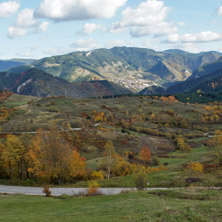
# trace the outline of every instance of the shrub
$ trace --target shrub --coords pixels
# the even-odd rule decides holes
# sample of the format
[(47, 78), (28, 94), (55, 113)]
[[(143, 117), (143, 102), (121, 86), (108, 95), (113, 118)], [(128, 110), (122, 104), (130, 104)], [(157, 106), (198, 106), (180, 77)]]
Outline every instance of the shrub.
[(191, 147), (186, 143), (183, 136), (181, 135), (179, 135), (177, 139), (177, 148), (181, 151), (186, 151), (190, 152), (191, 151)]
[(99, 194), (98, 190), (99, 186), (100, 185), (96, 182), (98, 181), (91, 181), (93, 182), (89, 182), (88, 185), (88, 193), (87, 191), (88, 196), (94, 196)]
[(91, 177), (91, 179), (95, 180), (98, 179), (104, 179), (104, 177), (102, 171), (93, 171)]
[(135, 184), (137, 189), (140, 190), (144, 189), (146, 187), (147, 181), (146, 172), (145, 167), (141, 167), (138, 171), (134, 173), (133, 178)]
[(46, 186), (44, 187), (42, 192), (47, 196), (45, 197), (50, 197), (51, 196), (51, 192), (49, 188), (49, 187)]
[(197, 162), (197, 163), (192, 162), (187, 165), (186, 170), (190, 171), (192, 173), (202, 173), (203, 171), (203, 165), (201, 163)]
[(125, 176), (132, 173), (130, 163), (126, 161), (119, 161), (117, 168), (115, 170), (115, 175), (118, 176)]

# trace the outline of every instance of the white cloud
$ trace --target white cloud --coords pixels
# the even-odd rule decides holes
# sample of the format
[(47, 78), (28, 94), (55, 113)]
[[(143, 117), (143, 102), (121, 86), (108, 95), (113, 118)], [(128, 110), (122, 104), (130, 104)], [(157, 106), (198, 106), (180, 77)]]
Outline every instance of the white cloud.
[(222, 5), (218, 7), (217, 12), (218, 15), (222, 15)]
[(168, 35), (168, 39), (161, 42), (167, 44), (176, 43), (180, 43), (184, 44), (191, 43), (207, 43), (211, 42), (222, 41), (222, 33), (218, 33), (210, 31), (202, 31), (204, 32), (190, 34), (190, 33), (185, 34), (180, 36), (179, 34), (174, 34)]
[(174, 26), (171, 24), (166, 22), (162, 22), (152, 26), (137, 27), (133, 27), (130, 29), (130, 33), (132, 37), (141, 37), (149, 35), (152, 35), (159, 36), (176, 32), (178, 29)]
[(80, 39), (75, 41), (71, 46), (73, 49), (73, 50), (78, 51), (87, 51), (98, 48), (101, 46), (93, 39), (91, 38), (89, 39)]
[(25, 36), (27, 33), (26, 29), (24, 28), (12, 26), (8, 28), (8, 38), (13, 39), (15, 39), (19, 37)]
[(9, 2), (4, 2), (0, 3), (0, 18), (5, 18), (9, 17), (17, 12), (20, 7), (20, 4), (18, 2), (12, 1), (7, 1)]
[(78, 20), (82, 20), (100, 18), (110, 18), (114, 16), (116, 12), (120, 7), (124, 6), (127, 1), (128, 0), (52, 0), (43, 0), (38, 7), (35, 12), (35, 16), (38, 18), (46, 18), (51, 19), (55, 21), (63, 21)]
[(132, 9), (131, 7), (127, 7), (122, 13), (122, 17), (121, 21), (117, 22), (112, 25), (111, 32), (116, 32), (125, 31), (127, 27), (128, 29), (129, 27), (130, 31), (131, 36), (136, 37), (140, 37), (148, 35), (162, 35), (172, 33), (176, 31), (177, 31), (177, 27), (172, 24), (165, 21), (167, 16), (171, 9), (171, 8), (164, 6), (164, 2), (163, 1), (153, 0), (148, 0), (145, 2), (140, 3), (136, 9)]
[(185, 43), (205, 43), (209, 42), (222, 41), (222, 35), (221, 33), (217, 33), (209, 31), (205, 31), (203, 32), (191, 34), (185, 34), (180, 37), (181, 41)]
[(103, 26), (93, 23), (86, 23), (83, 28), (79, 33), (80, 34), (84, 35), (88, 35), (98, 30), (103, 29), (101, 30), (105, 31), (105, 28)]
[(29, 33), (35, 33), (44, 32), (48, 29), (49, 23), (50, 22), (44, 22), (40, 23), (39, 20), (34, 18), (34, 10), (25, 8), (27, 9), (22, 10), (17, 16), (17, 18), (15, 24), (9, 27), (8, 30), (8, 37), (12, 39), (18, 38), (24, 36)]
[(179, 34), (171, 34), (173, 35), (169, 35), (168, 38), (168, 42), (171, 43), (175, 43), (179, 41), (179, 36), (180, 38)]
[(49, 22), (42, 22), (39, 26), (39, 30), (43, 32), (46, 32), (49, 26)]
[(35, 25), (36, 25), (37, 21), (38, 20), (35, 20), (33, 16), (34, 10), (30, 9), (27, 9), (27, 8), (23, 10), (18, 14), (17, 19), (15, 25), (15, 26), (20, 27), (31, 27)]
[(89, 51), (98, 48), (102, 47), (93, 39), (91, 38), (89, 39), (80, 39), (76, 40), (73, 44), (68, 47), (59, 47), (51, 49), (44, 50), (43, 53), (46, 54), (53, 55), (66, 54), (75, 51)]

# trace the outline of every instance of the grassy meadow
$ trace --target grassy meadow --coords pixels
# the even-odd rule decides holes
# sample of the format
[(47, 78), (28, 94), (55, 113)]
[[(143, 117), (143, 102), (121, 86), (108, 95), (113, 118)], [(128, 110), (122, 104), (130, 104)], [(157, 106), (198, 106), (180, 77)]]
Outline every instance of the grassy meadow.
[(30, 221), (34, 222), (63, 221), (70, 221), (83, 222), (87, 221), (98, 222), (124, 221), (139, 222), (145, 221), (150, 222), (177, 222), (181, 221), (186, 222), (218, 222), (222, 221), (222, 214), (221, 210), (222, 200), (222, 195), (221, 191), (209, 190), (200, 190), (191, 188), (186, 190), (156, 191), (144, 191), (128, 193), (123, 193), (119, 195), (111, 196), (70, 197), (66, 196), (54, 197), (25, 196), (19, 195), (0, 195), (0, 222), (13, 221), (26, 222)]

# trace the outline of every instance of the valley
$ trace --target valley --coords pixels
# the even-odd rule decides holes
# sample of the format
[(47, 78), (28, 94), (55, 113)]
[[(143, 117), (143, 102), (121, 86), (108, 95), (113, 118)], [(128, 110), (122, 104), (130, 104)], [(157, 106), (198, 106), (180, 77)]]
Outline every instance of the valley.
[(0, 5), (0, 37), (1, 41), (0, 56), (0, 221), (5, 222), (133, 222), (222, 222), (222, 33), (221, 29), (222, 15), (222, 3), (217, 1), (123, 0), (39, 0), (32, 1), (10, 0), (1, 0)]
[[(56, 126), (58, 134), (62, 138), (85, 159), (85, 173), (82, 179), (74, 178), (68, 183), (64, 177), (63, 186), (74, 187), (87, 187), (93, 172), (102, 172), (104, 179), (97, 180), (101, 187), (134, 187), (133, 172), (133, 167), (143, 166), (140, 155), (142, 149), (147, 146), (151, 152), (146, 164), (146, 169), (151, 187), (184, 187), (192, 184), (200, 186), (221, 186), (221, 168), (208, 170), (208, 166), (216, 164), (215, 150), (208, 144), (211, 139), (207, 136), (207, 132), (214, 134), (215, 130), (221, 130), (222, 112), (221, 104), (214, 105), (181, 103), (173, 97), (157, 97), (139, 96), (102, 99), (85, 99), (57, 97), (40, 98), (13, 94), (2, 97), (1, 106), (1, 135), (3, 146), (7, 144), (10, 133), (20, 140), (26, 150), (24, 154), (31, 151), (34, 142), (40, 128), (46, 133), (50, 133), (52, 123)], [(43, 182), (39, 177), (28, 175), (33, 179), (28, 179), (25, 170), (25, 165), (22, 165), (22, 181), (16, 176), (16, 164), (11, 181), (1, 177), (1, 183), (12, 184), (41, 186)], [(106, 170), (103, 166), (105, 158), (104, 154), (107, 141), (111, 141), (115, 149), (117, 165), (113, 165), (110, 179), (107, 179)], [(198, 175), (185, 170), (191, 162), (200, 162), (204, 168), (203, 172)], [(197, 178), (196, 182), (188, 182), (190, 177)], [(181, 135), (184, 146), (177, 143)], [(154, 157), (159, 159), (158, 165), (154, 161)], [(48, 185), (55, 186), (57, 182), (53, 185), (53, 179)], [(186, 146), (190, 147), (186, 151)]]

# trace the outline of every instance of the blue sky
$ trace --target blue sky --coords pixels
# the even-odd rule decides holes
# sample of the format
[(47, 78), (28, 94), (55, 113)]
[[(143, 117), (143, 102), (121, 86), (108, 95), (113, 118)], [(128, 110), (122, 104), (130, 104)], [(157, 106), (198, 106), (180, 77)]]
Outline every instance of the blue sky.
[(0, 59), (21, 58), (39, 58), (68, 53), (74, 51), (85, 51), (92, 50), (96, 48), (110, 48), (116, 46), (128, 46), (143, 47), (161, 51), (167, 49), (176, 48), (192, 52), (209, 51), (213, 50), (222, 52), (222, 0), (113, 0), (37, 0), (33, 1), (27, 0), (0, 0), (0, 39), (1, 43), (0, 54)]

